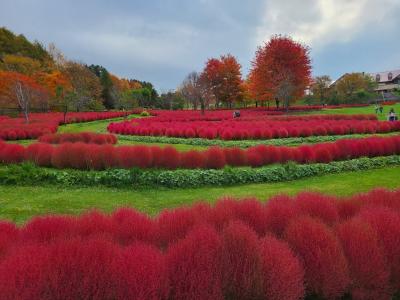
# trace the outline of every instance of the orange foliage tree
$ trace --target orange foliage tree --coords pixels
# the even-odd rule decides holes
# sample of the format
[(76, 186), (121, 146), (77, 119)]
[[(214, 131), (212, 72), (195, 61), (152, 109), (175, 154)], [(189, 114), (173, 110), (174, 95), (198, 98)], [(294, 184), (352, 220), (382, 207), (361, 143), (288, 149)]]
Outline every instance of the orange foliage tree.
[(29, 110), (31, 105), (36, 104), (43, 105), (47, 105), (47, 93), (45, 89), (37, 83), (34, 79), (30, 77), (17, 72), (9, 71), (0, 71), (0, 98), (7, 103), (11, 105), (16, 105), (20, 108), (24, 115), (27, 124), (29, 121)]
[(233, 55), (228, 54), (220, 57), (220, 59), (213, 58), (208, 60), (200, 77), (204, 80), (208, 90), (215, 96), (217, 106), (222, 103), (231, 108), (233, 103), (236, 101), (241, 101), (243, 98), (241, 71), (241, 66)]
[(54, 71), (50, 73), (38, 73), (34, 75), (37, 77), (37, 81), (44, 87), (48, 90), (50, 96), (54, 99), (62, 97), (65, 97), (65, 93), (72, 90), (72, 85), (68, 77), (63, 73), (59, 71)]
[(249, 86), (252, 96), (256, 99), (262, 101), (268, 101), (275, 100), (278, 108), (281, 100), (287, 110), (290, 103), (297, 100), (304, 95), (304, 91), (310, 83), (311, 79), (311, 61), (309, 55), (309, 48), (303, 44), (293, 41), (292, 38), (284, 36), (275, 36), (262, 47), (259, 47), (256, 53), (249, 76), (250, 81)]

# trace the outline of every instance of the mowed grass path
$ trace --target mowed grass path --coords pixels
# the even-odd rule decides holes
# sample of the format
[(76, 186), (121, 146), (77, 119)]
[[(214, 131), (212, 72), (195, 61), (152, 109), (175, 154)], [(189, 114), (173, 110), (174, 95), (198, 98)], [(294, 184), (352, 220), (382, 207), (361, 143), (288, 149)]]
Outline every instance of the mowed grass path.
[(368, 191), (376, 187), (395, 188), (400, 188), (400, 166), (360, 172), (350, 172), (303, 179), (294, 181), (279, 183), (256, 184), (242, 185), (231, 187), (209, 187), (190, 189), (167, 189), (163, 188), (134, 190), (130, 189), (121, 189), (94, 187), (88, 188), (78, 188), (68, 187), (64, 188), (48, 186), (0, 186), (0, 219), (8, 219), (20, 223), (36, 215), (49, 214), (78, 214), (90, 208), (97, 208), (108, 212), (118, 207), (125, 206), (131, 206), (143, 212), (153, 215), (159, 213), (162, 209), (176, 207), (184, 205), (189, 205), (197, 201), (206, 201), (211, 203), (222, 196), (247, 197), (258, 197), (262, 202), (274, 195), (285, 193), (292, 195), (302, 191), (316, 191), (332, 195), (345, 196)]

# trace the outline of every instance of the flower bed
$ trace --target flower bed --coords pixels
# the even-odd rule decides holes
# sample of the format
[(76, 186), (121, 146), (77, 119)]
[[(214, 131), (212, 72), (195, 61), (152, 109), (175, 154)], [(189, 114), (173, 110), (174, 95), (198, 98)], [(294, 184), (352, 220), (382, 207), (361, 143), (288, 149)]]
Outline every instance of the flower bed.
[[(64, 117), (63, 113), (32, 113), (30, 116), (30, 123), (26, 125), (25, 120), (23, 117), (15, 118), (4, 117), (0, 118), (0, 139), (7, 140), (30, 139), (35, 139), (45, 134), (55, 133), (60, 125), (64, 123)], [(72, 112), (67, 114), (66, 123), (90, 122), (91, 121), (108, 119), (126, 116), (132, 112)]]
[(281, 138), (357, 134), (370, 134), (400, 131), (400, 122), (379, 122), (375, 115), (324, 115), (302, 116), (270, 116), (261, 111), (245, 111), (241, 117), (233, 119), (230, 111), (218, 111), (208, 113), (204, 116), (193, 112), (183, 111), (181, 112), (166, 112), (160, 113), (155, 117), (114, 123), (110, 123), (107, 129), (111, 133), (125, 135), (148, 136), (160, 136), (184, 138), (197, 138), (231, 140), (253, 140)]
[(51, 134), (43, 135), (39, 137), (38, 141), (42, 143), (56, 144), (69, 143), (75, 143), (79, 142), (89, 144), (116, 144), (118, 140), (116, 136), (111, 134), (101, 134), (89, 132), (83, 132), (79, 133), (71, 133)]
[(79, 143), (66, 143), (56, 146), (39, 143), (32, 144), (26, 147), (16, 144), (8, 144), (0, 141), (0, 162), (7, 164), (25, 161), (31, 161), (40, 166), (49, 166), (58, 168), (89, 169), (100, 170), (110, 168), (124, 168), (128, 169), (136, 167), (145, 169), (150, 168), (156, 168), (175, 169), (179, 168), (192, 169), (200, 168), (207, 169), (218, 169), (228, 166), (247, 166), (258, 167), (266, 165), (291, 161), (304, 164), (313, 162), (324, 163), (361, 157), (373, 157), (400, 154), (400, 136), (391, 136), (387, 137), (372, 137), (361, 139), (345, 139), (330, 143), (323, 143), (311, 145), (303, 145), (296, 147), (272, 146), (260, 145), (246, 149), (212, 147), (203, 151), (192, 150), (185, 152), (179, 152), (173, 147), (169, 146), (162, 148), (155, 146), (124, 146), (102, 145)]
[(341, 199), (314, 193), (302, 193), (294, 197), (276, 196), (264, 204), (255, 199), (221, 199), (213, 206), (204, 203), (164, 211), (154, 218), (128, 208), (121, 208), (108, 215), (95, 211), (85, 213), (80, 216), (48, 216), (36, 217), (20, 228), (9, 222), (0, 222), (0, 294), (5, 299), (265, 299), (303, 299), (307, 296), (322, 299), (339, 299), (345, 296), (355, 299), (389, 299), (400, 291), (400, 192), (378, 189), (369, 193)]

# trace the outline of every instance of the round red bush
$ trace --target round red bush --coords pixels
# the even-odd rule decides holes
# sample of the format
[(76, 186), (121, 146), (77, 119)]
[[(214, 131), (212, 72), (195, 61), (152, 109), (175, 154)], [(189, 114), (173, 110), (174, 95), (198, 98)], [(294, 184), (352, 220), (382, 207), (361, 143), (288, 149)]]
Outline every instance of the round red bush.
[(226, 161), (224, 152), (221, 148), (217, 147), (211, 147), (204, 153), (206, 158), (206, 167), (208, 168), (215, 169), (219, 169), (223, 168), (226, 164)]
[(381, 299), (390, 299), (389, 284), (389, 272), (385, 264), (385, 260), (382, 249), (379, 246), (376, 232), (366, 223), (359, 219), (353, 219), (338, 226), (337, 233), (343, 247), (344, 252), (348, 262), (351, 279), (351, 291), (352, 299), (357, 300), (372, 299), (370, 300)]
[(303, 299), (305, 291), (304, 284), (304, 271), (300, 261), (290, 249), (286, 243), (275, 238), (267, 236), (261, 242), (260, 249), (262, 260), (263, 283), (264, 299), (278, 300), (283, 299), (292, 300)]
[(207, 226), (200, 226), (189, 233), (185, 238), (170, 246), (167, 252), (167, 268), (171, 287), (170, 294), (170, 299), (200, 299), (223, 300), (221, 277), (221, 261), (220, 257), (221, 249), (221, 240), (215, 230)]
[(222, 286), (225, 299), (259, 299), (262, 295), (262, 280), (261, 257), (256, 233), (249, 227), (243, 223), (238, 221), (233, 221), (223, 231), (221, 236), (222, 242), (222, 257), (221, 261), (222, 267)]
[(285, 238), (295, 252), (302, 260), (305, 271), (306, 286), (308, 294), (331, 299), (339, 298), (344, 295), (350, 283), (347, 262), (338, 239), (332, 231), (324, 224), (320, 221), (307, 217), (301, 217), (291, 221), (285, 231)]

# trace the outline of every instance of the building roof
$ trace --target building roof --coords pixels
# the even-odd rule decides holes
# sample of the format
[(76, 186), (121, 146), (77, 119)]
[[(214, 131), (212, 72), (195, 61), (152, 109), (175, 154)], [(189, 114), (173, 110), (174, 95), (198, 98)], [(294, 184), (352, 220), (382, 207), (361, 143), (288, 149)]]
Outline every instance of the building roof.
[[(378, 74), (380, 77), (379, 81), (376, 82), (381, 83), (389, 82), (393, 80), (399, 76), (400, 76), (400, 69), (396, 70), (388, 71), (383, 72), (371, 73), (368, 75), (372, 76), (375, 81)], [(392, 79), (390, 80), (388, 79), (389, 75), (389, 73), (392, 73)]]

